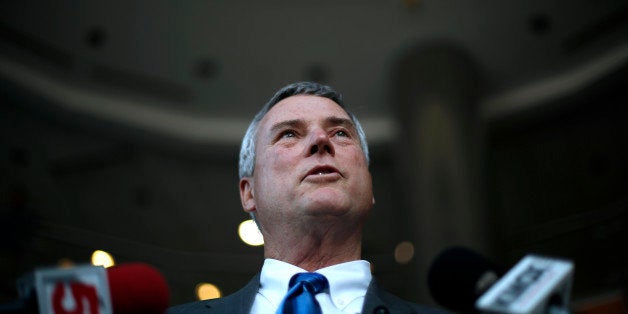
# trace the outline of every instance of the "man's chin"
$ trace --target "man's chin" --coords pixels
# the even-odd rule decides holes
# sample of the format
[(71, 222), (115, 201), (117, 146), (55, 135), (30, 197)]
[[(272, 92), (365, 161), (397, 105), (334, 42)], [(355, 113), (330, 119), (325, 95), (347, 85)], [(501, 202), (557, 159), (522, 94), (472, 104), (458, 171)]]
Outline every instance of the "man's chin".
[(342, 217), (346, 216), (349, 212), (349, 209), (327, 206), (325, 207), (308, 208), (307, 213), (310, 217)]
[(349, 197), (345, 192), (335, 188), (331, 187), (322, 187), (314, 190), (310, 191), (304, 195), (303, 199), (304, 205), (310, 208), (314, 209), (318, 208), (335, 207), (341, 207), (349, 204)]
[(311, 216), (336, 216), (338, 217), (347, 215), (351, 210), (351, 204), (348, 199), (328, 198), (321, 198), (312, 200), (306, 204), (305, 209), (307, 213)]
[[(333, 187), (321, 187), (310, 191), (302, 195), (300, 204), (300, 208), (304, 209), (312, 215), (324, 215), (341, 216), (349, 214), (352, 211), (356, 211), (359, 216), (360, 206), (355, 199), (351, 198), (350, 193), (341, 188)], [(368, 213), (369, 206), (367, 204), (363, 211), (365, 215)]]

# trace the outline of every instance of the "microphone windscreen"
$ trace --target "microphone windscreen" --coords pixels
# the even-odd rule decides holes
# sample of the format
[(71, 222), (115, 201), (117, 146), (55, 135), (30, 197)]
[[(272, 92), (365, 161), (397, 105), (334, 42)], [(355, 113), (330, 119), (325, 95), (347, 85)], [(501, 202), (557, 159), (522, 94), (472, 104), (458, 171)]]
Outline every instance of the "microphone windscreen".
[(145, 263), (126, 263), (107, 268), (107, 273), (113, 310), (115, 314), (148, 313), (164, 313), (170, 302), (170, 292), (165, 279), (157, 269)]
[(432, 263), (428, 272), (428, 286), (432, 296), (440, 305), (457, 312), (471, 313), (475, 313), (475, 302), (486, 290), (504, 274), (503, 269), (477, 253), (469, 249), (461, 247), (452, 247), (441, 252)]

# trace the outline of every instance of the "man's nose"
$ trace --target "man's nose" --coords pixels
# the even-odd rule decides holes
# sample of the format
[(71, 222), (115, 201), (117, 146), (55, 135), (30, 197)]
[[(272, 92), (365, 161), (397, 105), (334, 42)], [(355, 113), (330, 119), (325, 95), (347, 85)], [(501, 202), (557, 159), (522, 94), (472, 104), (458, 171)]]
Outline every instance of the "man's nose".
[(311, 132), (309, 146), (308, 155), (313, 155), (318, 153), (322, 154), (327, 153), (331, 155), (335, 154), (334, 146), (330, 139), (328, 134), (324, 130), (318, 129)]

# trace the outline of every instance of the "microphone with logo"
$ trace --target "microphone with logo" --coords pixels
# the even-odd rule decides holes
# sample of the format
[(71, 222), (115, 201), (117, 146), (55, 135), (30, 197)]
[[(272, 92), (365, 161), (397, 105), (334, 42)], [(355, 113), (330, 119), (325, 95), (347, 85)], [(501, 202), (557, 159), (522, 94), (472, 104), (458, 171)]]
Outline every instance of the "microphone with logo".
[(502, 270), (492, 262), (473, 251), (462, 247), (454, 247), (444, 251), (435, 259), (430, 268), (428, 276), (428, 286), (433, 297), (441, 305), (455, 311), (465, 313), (539, 314), (562, 314), (569, 313), (568, 307), (573, 279), (574, 266), (571, 261), (534, 255), (528, 255), (504, 275)]
[(169, 304), (170, 292), (165, 279), (157, 269), (145, 263), (128, 263), (107, 268), (88, 265), (65, 268), (40, 268), (19, 279), (17, 283), (19, 299), (12, 303), (0, 305), (0, 313), (30, 313), (53, 314), (129, 314), (138, 313), (159, 314), (164, 313)]

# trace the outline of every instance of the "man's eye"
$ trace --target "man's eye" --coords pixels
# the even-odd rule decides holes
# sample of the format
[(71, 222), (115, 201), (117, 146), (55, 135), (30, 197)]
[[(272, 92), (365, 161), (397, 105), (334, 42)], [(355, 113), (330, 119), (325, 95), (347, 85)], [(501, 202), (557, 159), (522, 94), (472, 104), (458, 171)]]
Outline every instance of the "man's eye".
[(287, 130), (282, 132), (280, 137), (283, 138), (291, 138), (296, 136), (296, 133), (294, 131), (290, 130)]
[(340, 130), (336, 132), (335, 135), (343, 137), (349, 137), (349, 135), (346, 131)]

